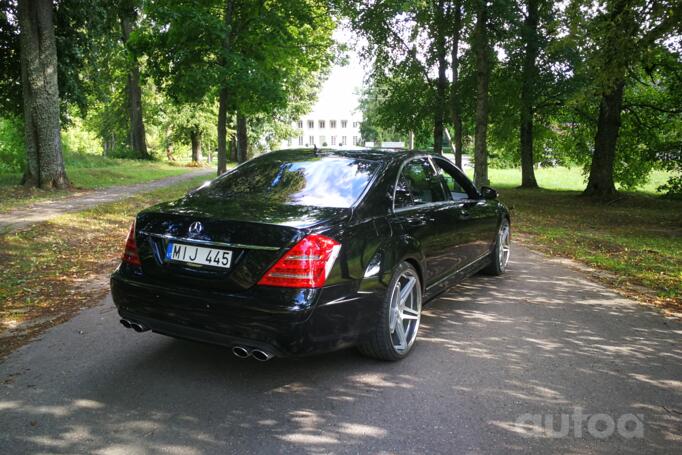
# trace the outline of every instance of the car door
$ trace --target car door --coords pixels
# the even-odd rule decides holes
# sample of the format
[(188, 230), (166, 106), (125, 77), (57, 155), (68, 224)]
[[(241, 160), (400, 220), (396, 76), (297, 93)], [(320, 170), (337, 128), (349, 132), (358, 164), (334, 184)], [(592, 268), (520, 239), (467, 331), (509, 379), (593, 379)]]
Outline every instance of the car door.
[(428, 157), (423, 156), (409, 159), (403, 163), (394, 189), (393, 214), (391, 218), (391, 222), (394, 232), (398, 232), (415, 240), (419, 245), (424, 255), (425, 265), (424, 275), (426, 287), (447, 275), (452, 266), (452, 253), (450, 246), (452, 241), (451, 228), (446, 211), (448, 204), (443, 187)]
[(458, 224), (457, 234), (461, 237), (457, 254), (459, 258), (464, 258), (467, 265), (479, 259), (489, 253), (494, 243), (497, 226), (497, 214), (495, 202), (483, 199), (470, 180), (454, 165), (444, 158), (433, 156), (432, 161), (441, 180), (453, 203), (453, 210), (449, 211), (450, 222)]

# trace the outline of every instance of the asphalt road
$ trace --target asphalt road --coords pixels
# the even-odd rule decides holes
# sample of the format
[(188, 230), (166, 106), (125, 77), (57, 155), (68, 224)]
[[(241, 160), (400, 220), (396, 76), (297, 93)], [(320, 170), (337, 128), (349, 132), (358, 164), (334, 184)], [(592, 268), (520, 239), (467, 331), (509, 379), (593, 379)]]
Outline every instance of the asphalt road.
[[(422, 331), (412, 356), (399, 363), (383, 363), (363, 358), (352, 350), (297, 360), (276, 359), (266, 363), (234, 358), (227, 349), (177, 340), (149, 333), (138, 334), (122, 328), (109, 300), (50, 330), (39, 340), (15, 352), (0, 365), (0, 453), (194, 454), (355, 453), (506, 453), (662, 453), (682, 453), (682, 325), (620, 297), (565, 266), (517, 247), (508, 274), (499, 278), (475, 276), (433, 303), (424, 314)], [(544, 430), (552, 418), (556, 434)]]

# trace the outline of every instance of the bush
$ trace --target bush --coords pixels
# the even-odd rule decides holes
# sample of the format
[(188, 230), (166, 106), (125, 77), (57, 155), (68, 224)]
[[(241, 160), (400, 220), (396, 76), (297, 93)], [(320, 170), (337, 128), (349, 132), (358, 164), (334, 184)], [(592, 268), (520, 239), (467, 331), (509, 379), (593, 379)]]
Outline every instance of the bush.
[(89, 131), (82, 126), (82, 121), (78, 118), (74, 118), (72, 124), (67, 128), (62, 128), (62, 142), (64, 154), (101, 155), (102, 151), (102, 146), (100, 141), (95, 134)]
[(25, 144), (23, 134), (23, 125), (20, 119), (15, 117), (0, 117), (0, 173), (18, 173), (22, 172), (25, 164)]
[(671, 199), (678, 199), (682, 200), (682, 176), (678, 176), (670, 177), (667, 183), (658, 187), (657, 191), (665, 193), (664, 196)]

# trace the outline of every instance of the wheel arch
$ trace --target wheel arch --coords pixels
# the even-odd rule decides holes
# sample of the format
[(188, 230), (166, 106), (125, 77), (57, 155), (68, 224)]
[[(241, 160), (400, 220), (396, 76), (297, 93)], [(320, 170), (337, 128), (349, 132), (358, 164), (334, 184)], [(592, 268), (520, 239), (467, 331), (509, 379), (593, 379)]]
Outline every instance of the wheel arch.
[(387, 254), (386, 257), (388, 263), (384, 264), (384, 269), (391, 277), (396, 269), (401, 263), (406, 262), (413, 266), (417, 272), (420, 282), (422, 292), (424, 292), (426, 285), (424, 276), (425, 272), (425, 258), (419, 242), (413, 237), (402, 236), (398, 242), (391, 242), (386, 246), (392, 250), (394, 254)]

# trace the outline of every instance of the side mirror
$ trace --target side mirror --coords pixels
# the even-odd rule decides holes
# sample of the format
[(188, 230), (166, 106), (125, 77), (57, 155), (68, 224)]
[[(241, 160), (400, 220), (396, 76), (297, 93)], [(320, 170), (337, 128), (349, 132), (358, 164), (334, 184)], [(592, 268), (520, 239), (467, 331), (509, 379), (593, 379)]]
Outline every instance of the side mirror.
[(483, 198), (487, 200), (492, 200), (497, 199), (498, 195), (497, 191), (490, 187), (486, 186), (482, 186), (480, 190), (480, 193)]

